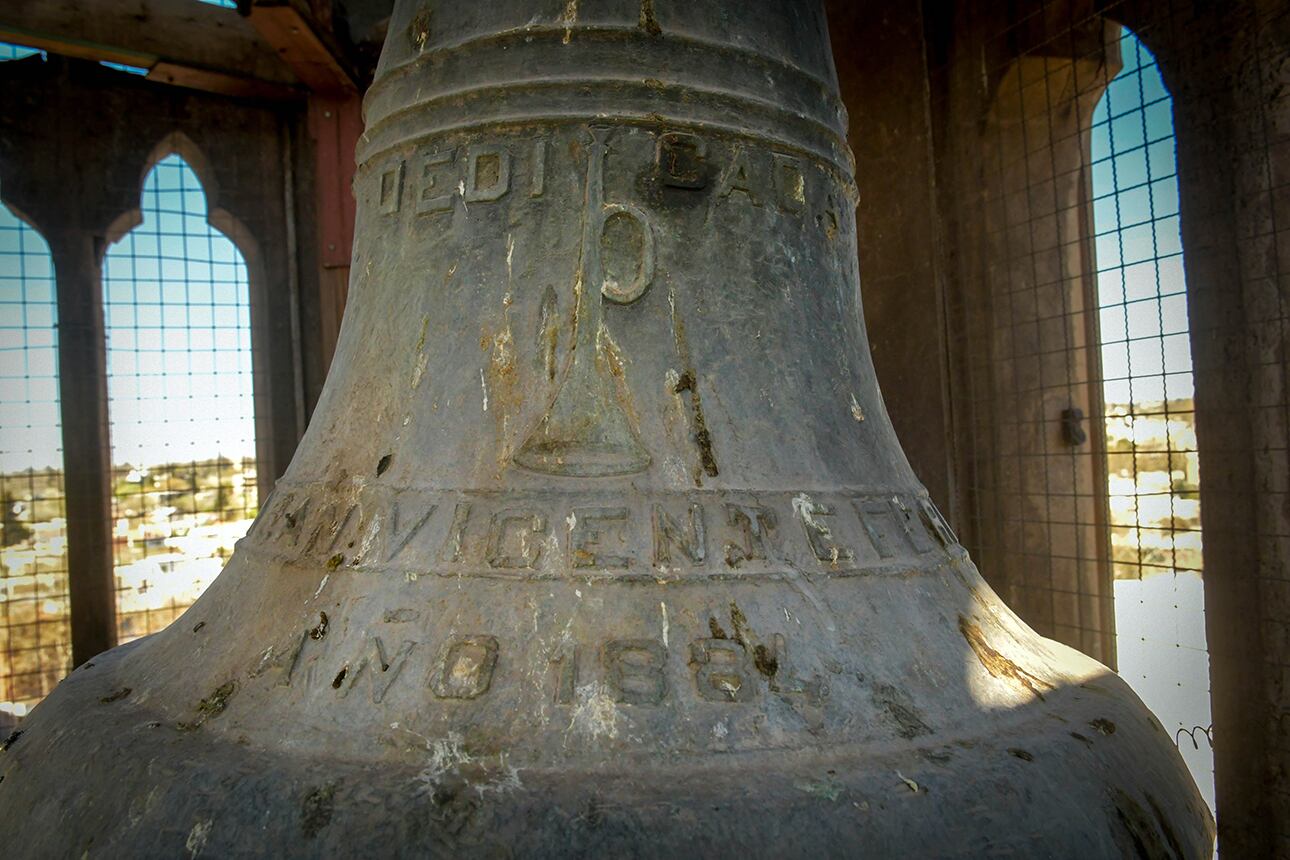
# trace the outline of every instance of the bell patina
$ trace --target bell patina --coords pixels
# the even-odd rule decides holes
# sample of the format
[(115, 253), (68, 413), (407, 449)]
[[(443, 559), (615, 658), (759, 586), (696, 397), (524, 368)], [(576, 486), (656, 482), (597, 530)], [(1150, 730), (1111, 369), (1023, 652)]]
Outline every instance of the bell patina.
[(835, 856), (1210, 857), (1214, 824), (1169, 736), (1123, 681), (1097, 662), (1034, 633), (986, 585), (910, 468), (887, 418), (871, 362), (859, 302), (853, 164), (820, 0), (489, 0), (398, 2), (366, 109), (354, 188), (358, 209), (349, 303), (327, 386), (294, 460), (216, 583), (167, 630), (101, 655), (69, 676), (32, 714), (0, 760), (0, 828), (7, 856)]

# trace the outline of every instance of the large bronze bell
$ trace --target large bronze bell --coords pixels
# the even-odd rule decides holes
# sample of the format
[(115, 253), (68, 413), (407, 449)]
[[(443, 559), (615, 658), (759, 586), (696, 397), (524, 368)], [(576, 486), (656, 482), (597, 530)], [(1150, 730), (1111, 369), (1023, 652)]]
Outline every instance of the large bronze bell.
[(59, 685), (0, 757), (0, 828), (7, 856), (462, 855), (1208, 857), (1213, 823), (1168, 735), (1123, 681), (1099, 664), (1030, 630), (986, 586), (910, 469), (883, 410), (859, 306), (852, 167), (821, 1), (815, 0), (489, 0), (399, 2), (366, 107), (356, 183), (358, 216), (349, 307), (327, 387), (298, 454), (216, 584), (168, 630), (99, 656)]

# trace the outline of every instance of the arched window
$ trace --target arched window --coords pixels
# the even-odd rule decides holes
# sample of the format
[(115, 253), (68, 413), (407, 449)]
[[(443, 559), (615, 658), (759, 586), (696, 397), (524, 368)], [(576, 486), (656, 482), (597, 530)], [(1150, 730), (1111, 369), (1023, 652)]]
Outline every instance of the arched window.
[(9, 718), (24, 716), (71, 669), (71, 647), (61, 425), (59, 400), (57, 306), (51, 255), (46, 240), (5, 206), (0, 204), (0, 534), (0, 726)]
[(1213, 760), (1208, 734), (1210, 723), (1209, 666), (1204, 624), (1198, 455), (1195, 433), (1192, 371), (1171, 99), (1153, 55), (1131, 31), (1123, 30), (1118, 44), (1123, 67), (1108, 86), (1092, 117), (1091, 142), (1093, 214), (1095, 229), (1112, 556), (1114, 565), (1118, 668), (1176, 740), (1206, 799), (1214, 805)]
[(114, 504), (114, 549), (119, 637), (122, 643), (162, 628), (192, 603), (215, 577), (256, 514), (258, 507), (248, 269), (234, 242), (207, 223), (207, 198), (195, 172), (178, 154), (158, 161), (143, 183), (142, 222), (107, 251), (103, 277)]

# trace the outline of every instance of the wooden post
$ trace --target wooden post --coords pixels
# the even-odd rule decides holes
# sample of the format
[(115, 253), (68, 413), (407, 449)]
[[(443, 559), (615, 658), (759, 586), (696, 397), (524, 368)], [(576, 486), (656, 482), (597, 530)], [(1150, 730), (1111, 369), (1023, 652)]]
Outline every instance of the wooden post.
[(355, 166), (354, 155), (358, 139), (362, 131), (361, 100), (356, 94), (332, 98), (315, 95), (310, 98), (308, 111), (310, 132), (315, 142), (316, 182), (319, 230), (321, 335), (323, 368), (329, 367), (346, 303), (351, 259), (355, 211), (352, 187)]
[(85, 232), (72, 230), (48, 234), (57, 282), (59, 382), (61, 411), (73, 664), (77, 666), (117, 644), (112, 536), (113, 526), (111, 449), (108, 420), (105, 341), (101, 278), (101, 241)]

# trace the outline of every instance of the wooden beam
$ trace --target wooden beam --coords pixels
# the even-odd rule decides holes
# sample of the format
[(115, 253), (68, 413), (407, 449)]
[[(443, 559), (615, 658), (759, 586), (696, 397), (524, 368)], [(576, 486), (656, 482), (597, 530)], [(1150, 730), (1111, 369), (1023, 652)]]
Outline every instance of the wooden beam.
[(279, 56), (294, 72), (299, 79), (315, 93), (328, 96), (341, 97), (356, 94), (359, 90), (355, 75), (339, 49), (326, 34), (325, 29), (312, 23), (307, 15), (290, 3), (254, 4), (250, 10), (249, 20), (262, 38), (276, 50)]
[(301, 89), (260, 80), (232, 75), (226, 73), (177, 64), (166, 61), (159, 61), (150, 67), (147, 78), (154, 81), (234, 97), (276, 101), (300, 99), (304, 94)]
[(151, 68), (159, 58), (153, 54), (83, 40), (72, 37), (49, 34), (10, 25), (0, 21), (0, 41), (43, 50), (78, 59), (112, 62), (143, 68)]
[(256, 83), (276, 86), (279, 97), (301, 81), (247, 19), (232, 10), (190, 0), (132, 0), (128, 4), (115, 0), (5, 0), (0, 3), (0, 39), (83, 59), (115, 62), (153, 70), (161, 66), (156, 79), (174, 78), (173, 83), (228, 94), (248, 95)]
[(355, 170), (355, 150), (363, 129), (360, 100), (356, 95), (346, 99), (331, 99), (315, 96), (309, 100), (308, 115), (309, 131), (315, 142), (316, 183), (318, 191), (318, 221), (320, 233), (322, 265), (327, 268), (350, 266), (355, 214), (355, 202), (352, 187)]
[(356, 93), (346, 98), (310, 97), (308, 111), (308, 127), (314, 141), (317, 226), (319, 233), (319, 306), (323, 367), (329, 367), (347, 299), (355, 216), (355, 201), (352, 188), (355, 169), (355, 150), (362, 131), (361, 101)]
[(91, 235), (74, 229), (47, 231), (57, 282), (59, 379), (64, 468), (64, 500), (67, 529), (68, 580), (73, 664), (78, 666), (117, 643), (117, 635), (112, 533), (113, 522), (111, 451), (109, 436), (105, 341), (100, 261), (102, 252)]

